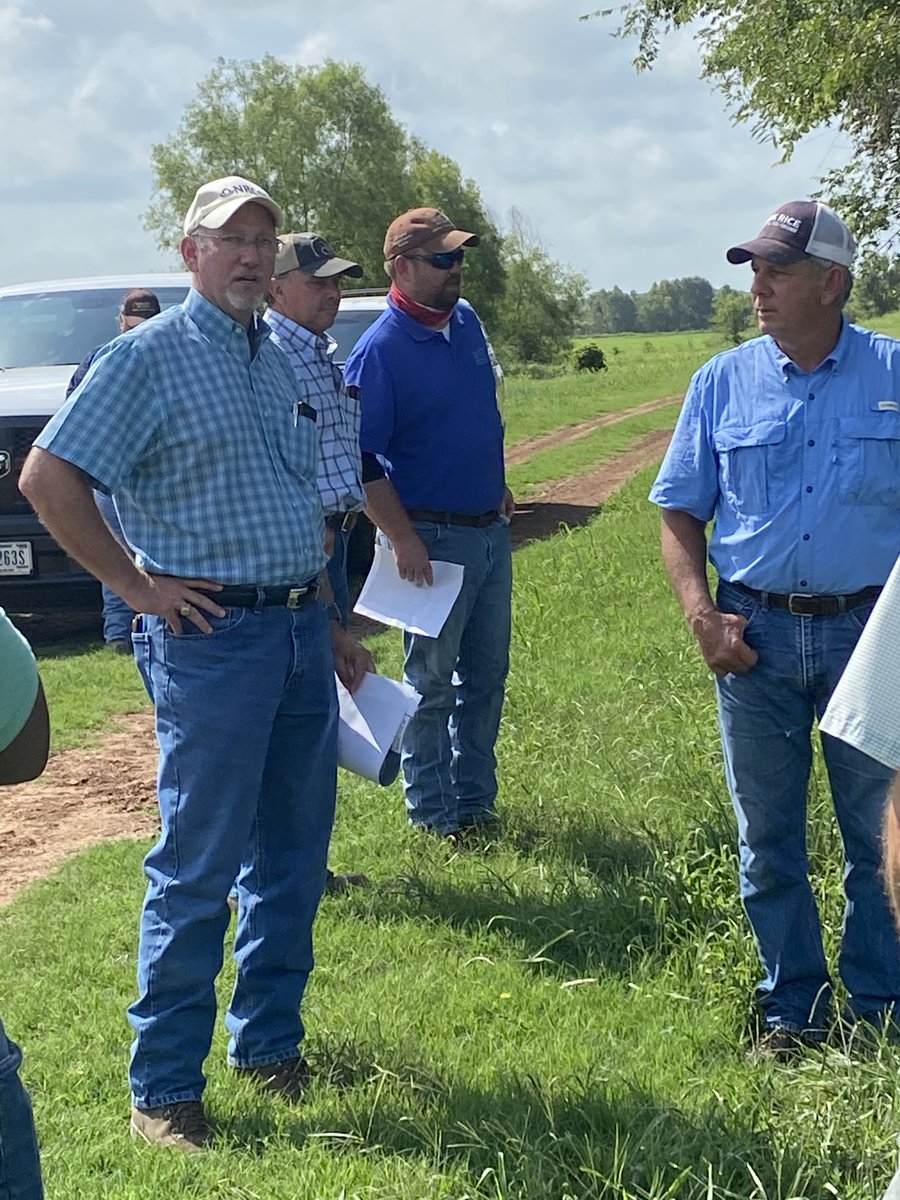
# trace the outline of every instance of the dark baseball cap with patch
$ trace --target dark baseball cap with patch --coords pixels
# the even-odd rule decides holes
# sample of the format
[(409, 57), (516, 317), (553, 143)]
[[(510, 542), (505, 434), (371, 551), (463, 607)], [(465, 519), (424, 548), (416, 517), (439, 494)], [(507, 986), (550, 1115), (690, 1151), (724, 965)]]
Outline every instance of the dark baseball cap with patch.
[(725, 255), (731, 264), (745, 263), (755, 257), (778, 264), (788, 264), (799, 261), (808, 256), (819, 257), (849, 268), (852, 264), (856, 248), (856, 243), (848, 227), (835, 211), (820, 201), (802, 200), (785, 203), (769, 217), (756, 239), (730, 248)]
[(121, 311), (121, 315), (144, 318), (148, 318), (158, 315), (161, 310), (160, 302), (154, 292), (147, 289), (135, 288), (130, 291), (123, 297)]
[(388, 228), (384, 243), (384, 256), (387, 261), (419, 248), (427, 253), (452, 252), (462, 246), (478, 246), (481, 237), (473, 233), (458, 229), (443, 212), (435, 208), (422, 207), (407, 211), (396, 218)]
[(364, 274), (362, 266), (354, 262), (338, 257), (324, 238), (313, 231), (278, 235), (282, 247), (277, 253), (274, 272), (276, 276), (298, 269), (316, 277), (327, 277), (343, 274), (358, 278)]

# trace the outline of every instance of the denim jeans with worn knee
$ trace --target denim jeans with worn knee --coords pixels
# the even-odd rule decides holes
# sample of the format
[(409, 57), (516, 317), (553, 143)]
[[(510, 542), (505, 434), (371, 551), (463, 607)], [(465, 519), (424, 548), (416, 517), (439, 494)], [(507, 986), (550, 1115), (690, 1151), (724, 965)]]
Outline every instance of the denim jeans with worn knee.
[(459, 563), (465, 568), (462, 589), (438, 638), (404, 633), (404, 677), (424, 697), (404, 734), (401, 757), (409, 822), (444, 834), (494, 818), (497, 789), (495, 747), (499, 727), (509, 662), (512, 569), (509, 524), (499, 519), (483, 528), (419, 521), (414, 525), (432, 560)]
[(42, 1186), (38, 1147), (32, 1114), (30, 1098), (17, 1074), (22, 1058), (20, 1049), (6, 1037), (3, 1025), (0, 1020), (0, 1200), (42, 1200), (44, 1194)]
[[(716, 599), (720, 610), (746, 616), (745, 640), (760, 656), (747, 673), (727, 675), (717, 681), (720, 722), (727, 777), (738, 821), (741, 895), (757, 941), (764, 974), (757, 993), (766, 1024), (797, 1029), (821, 1029), (828, 1019), (831, 985), (823, 950), (819, 917), (810, 884), (806, 839), (807, 799), (812, 759), (811, 734), (814, 720), (821, 716), (871, 611), (871, 602), (835, 616), (795, 616), (785, 610), (765, 607), (744, 592), (723, 581)], [(900, 1001), (900, 946), (880, 876), (882, 818), (891, 771), (841, 740), (822, 735), (823, 752), (845, 857), (845, 914), (839, 968), (855, 1018), (874, 1019)]]
[(140, 997), (128, 1012), (136, 1036), (132, 1047), (131, 1080), (135, 1105), (148, 1108), (201, 1097), (205, 1082), (201, 1067), (210, 1047), (216, 1011), (214, 983), (223, 961), (223, 938), (230, 918), (226, 897), (236, 878), (240, 909), (235, 940), (237, 980), (226, 1016), (231, 1064), (251, 1067), (296, 1056), (304, 1033), (299, 1009), (313, 961), (312, 928), (324, 882), (336, 787), (337, 708), (328, 615), (321, 603), (292, 610), (284, 607), (231, 608), (223, 618), (209, 617), (214, 633), (172, 634), (160, 617), (145, 617), (134, 639), (144, 672), (151, 680), (160, 753), (159, 782), (161, 837), (144, 862), (148, 883), (141, 922), (138, 974)]

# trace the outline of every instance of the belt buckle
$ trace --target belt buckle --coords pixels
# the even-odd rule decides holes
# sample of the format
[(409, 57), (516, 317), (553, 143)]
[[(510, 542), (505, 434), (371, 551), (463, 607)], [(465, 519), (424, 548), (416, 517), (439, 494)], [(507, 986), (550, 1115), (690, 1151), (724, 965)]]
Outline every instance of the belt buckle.
[(289, 589), (286, 604), (289, 609), (295, 609), (299, 607), (303, 601), (308, 595), (310, 590), (308, 585), (304, 587), (297, 587)]
[(815, 597), (811, 594), (797, 593), (792, 593), (788, 595), (788, 610), (791, 615), (802, 616), (811, 616), (815, 615), (812, 609), (805, 610), (801, 607), (799, 608), (795, 607), (795, 602), (813, 601)]

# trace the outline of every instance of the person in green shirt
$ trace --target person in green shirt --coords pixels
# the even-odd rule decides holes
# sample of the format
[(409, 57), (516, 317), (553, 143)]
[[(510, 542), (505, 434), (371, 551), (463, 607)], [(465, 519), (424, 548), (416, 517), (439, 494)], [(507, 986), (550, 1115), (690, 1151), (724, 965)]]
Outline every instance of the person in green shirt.
[[(49, 753), (49, 721), (46, 703), (33, 654), (27, 642), (0, 607), (0, 773), (0, 784), (15, 784), (35, 778), (43, 771)], [(17, 1073), (23, 1057), (17, 1045), (8, 1039), (0, 1020), (0, 1195), (15, 1200), (43, 1200), (43, 1190), (37, 1141), (29, 1096)]]

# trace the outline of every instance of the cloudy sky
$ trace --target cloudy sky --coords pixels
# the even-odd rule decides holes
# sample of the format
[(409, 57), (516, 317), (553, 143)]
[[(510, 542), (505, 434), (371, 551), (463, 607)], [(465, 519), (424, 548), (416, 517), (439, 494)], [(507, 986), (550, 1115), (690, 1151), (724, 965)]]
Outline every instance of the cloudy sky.
[(789, 165), (779, 166), (774, 148), (754, 142), (745, 126), (731, 126), (719, 95), (698, 80), (699, 60), (690, 36), (678, 36), (653, 72), (638, 77), (631, 66), (633, 47), (611, 37), (612, 21), (578, 22), (578, 14), (597, 7), (596, 0), (455, 0), (452, 5), (423, 5), (415, 0), (217, 0), (142, 0), (117, 5), (109, 0), (0, 0), (0, 151), (4, 165), (1, 284), (86, 274), (168, 269), (176, 262), (158, 249), (141, 221), (151, 197), (150, 147), (175, 132), (185, 106), (218, 56), (246, 59), (270, 52), (295, 63), (318, 64), (328, 57), (361, 63), (369, 80), (383, 87), (395, 116), (424, 141), (457, 161), (501, 223), (513, 205), (526, 215), (552, 255), (588, 276), (591, 286), (644, 290), (656, 279), (696, 274), (741, 286), (748, 269), (727, 267), (723, 249), (754, 234), (777, 203), (810, 194), (818, 174), (842, 162), (846, 146), (829, 130), (809, 138)]

